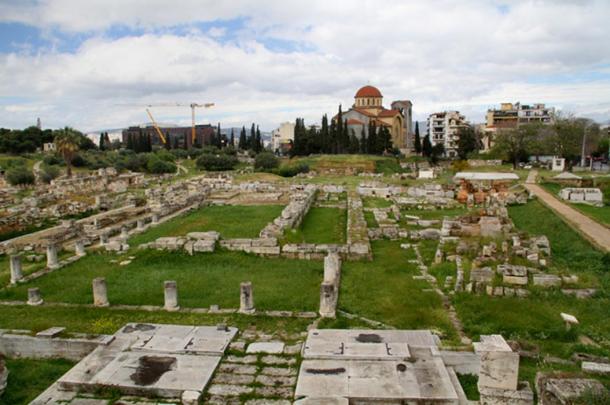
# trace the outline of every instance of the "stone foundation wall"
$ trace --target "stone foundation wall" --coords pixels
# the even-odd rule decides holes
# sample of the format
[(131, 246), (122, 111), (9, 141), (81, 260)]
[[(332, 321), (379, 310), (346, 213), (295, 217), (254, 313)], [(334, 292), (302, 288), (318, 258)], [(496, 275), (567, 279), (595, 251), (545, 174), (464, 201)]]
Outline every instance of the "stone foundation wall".
[(0, 353), (7, 357), (20, 358), (45, 359), (62, 358), (76, 361), (80, 360), (96, 348), (106, 337), (105, 335), (96, 337), (92, 339), (80, 338), (47, 338), (18, 334), (14, 334), (0, 331)]

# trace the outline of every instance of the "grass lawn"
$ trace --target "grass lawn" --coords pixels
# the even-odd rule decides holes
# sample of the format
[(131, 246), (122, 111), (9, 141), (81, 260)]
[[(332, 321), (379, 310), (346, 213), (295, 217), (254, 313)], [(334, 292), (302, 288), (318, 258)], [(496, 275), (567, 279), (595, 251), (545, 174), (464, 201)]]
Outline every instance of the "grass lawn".
[(0, 307), (2, 314), (0, 318), (0, 328), (13, 329), (28, 329), (36, 332), (47, 329), (53, 326), (65, 326), (68, 333), (112, 334), (125, 324), (131, 322), (192, 325), (214, 325), (222, 323), (244, 329), (254, 325), (259, 330), (269, 333), (281, 331), (288, 333), (300, 332), (306, 330), (307, 325), (311, 323), (311, 319), (293, 318), (281, 318), (258, 315), (253, 316), (236, 314), (195, 314), (191, 313), (158, 311), (154, 312), (147, 311), (107, 308), (52, 307), (48, 306), (32, 307), (25, 305)]
[(255, 238), (265, 226), (281, 213), (283, 206), (279, 205), (240, 206), (228, 205), (211, 205), (185, 214), (154, 227), (129, 239), (129, 243), (133, 246), (149, 242), (164, 236), (178, 236), (197, 231), (219, 231), (222, 238)]
[(374, 228), (378, 227), (378, 225), (373, 213), (370, 211), (364, 211), (364, 217), (368, 228)]
[(256, 308), (274, 310), (317, 310), (319, 303), (319, 286), (322, 280), (323, 266), (317, 261), (279, 259), (268, 259), (240, 252), (220, 251), (213, 253), (190, 256), (182, 252), (171, 253), (153, 250), (129, 252), (137, 257), (128, 266), (120, 266), (110, 260), (122, 261), (126, 258), (104, 253), (91, 254), (64, 268), (14, 288), (0, 290), (0, 299), (26, 300), (28, 287), (39, 287), (45, 301), (87, 304), (92, 303), (91, 281), (96, 277), (105, 277), (108, 285), (108, 296), (111, 304), (148, 305), (163, 305), (163, 282), (168, 279), (177, 281), (180, 305), (184, 307), (208, 307), (214, 303), (223, 308), (239, 308), (239, 282), (252, 281)]
[(456, 336), (455, 332), (442, 305), (440, 297), (435, 292), (423, 292), (422, 289), (430, 288), (427, 282), (420, 280), (414, 280), (411, 276), (420, 274), (415, 265), (407, 262), (409, 257), (407, 251), (400, 248), (400, 241), (373, 241), (372, 245), (374, 258), (374, 262), (344, 262), (342, 271), (341, 288), (339, 299), (339, 308), (345, 311), (382, 322), (400, 329), (413, 329), (432, 328), (442, 332), (447, 338), (452, 339)]
[(394, 203), (390, 200), (384, 199), (385, 198), (375, 197), (363, 197), (362, 199), (364, 208), (385, 208), (389, 207)]
[(62, 359), (42, 360), (20, 359), (7, 359), (6, 364), (9, 370), (8, 384), (5, 392), (0, 398), (0, 405), (10, 405), (25, 404), (29, 403), (33, 400), (54, 382), (71, 368), (73, 367), (74, 363), (70, 361)]
[[(606, 226), (610, 227), (610, 206), (597, 207), (585, 204), (569, 203), (568, 204), (572, 207), (594, 220)], [(554, 183), (541, 183), (540, 185), (544, 188), (559, 200), (558, 194), (562, 187), (558, 184)], [(566, 201), (560, 200), (566, 203)]]
[(346, 242), (347, 210), (339, 208), (312, 207), (303, 220), (299, 228), (286, 231), (284, 236), (283, 243), (313, 243), (320, 244), (335, 243), (342, 244)]

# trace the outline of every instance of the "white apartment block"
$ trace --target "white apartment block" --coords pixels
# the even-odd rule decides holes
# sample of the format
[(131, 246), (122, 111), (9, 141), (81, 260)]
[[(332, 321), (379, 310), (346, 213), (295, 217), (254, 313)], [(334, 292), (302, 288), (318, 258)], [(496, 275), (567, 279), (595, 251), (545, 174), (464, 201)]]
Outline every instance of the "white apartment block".
[(272, 131), (271, 144), (273, 153), (285, 154), (289, 149), (289, 145), (291, 141), (294, 141), (294, 136), (295, 122), (285, 122), (280, 124), (279, 128)]
[(428, 135), (432, 145), (443, 144), (445, 149), (445, 157), (453, 157), (457, 156), (457, 144), (459, 137), (459, 132), (460, 128), (467, 127), (469, 123), (465, 120), (465, 116), (456, 111), (445, 111), (431, 114), (427, 119)]

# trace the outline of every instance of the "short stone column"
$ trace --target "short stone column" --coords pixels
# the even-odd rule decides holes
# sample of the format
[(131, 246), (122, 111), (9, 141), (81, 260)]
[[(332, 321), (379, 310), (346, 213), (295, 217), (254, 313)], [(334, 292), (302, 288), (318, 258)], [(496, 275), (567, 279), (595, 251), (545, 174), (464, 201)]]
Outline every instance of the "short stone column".
[(57, 252), (57, 247), (53, 244), (49, 244), (46, 249), (47, 263), (47, 267), (50, 269), (55, 269), (59, 267)]
[(102, 199), (100, 195), (96, 195), (98, 196), (95, 196), (95, 202), (93, 207), (96, 209), (100, 208), (100, 207), (102, 203)]
[(108, 235), (109, 234), (104, 233), (100, 234), (100, 244), (103, 245), (107, 244), (108, 242)]
[(121, 229), (120, 237), (124, 239), (127, 239), (129, 236), (127, 227), (123, 226)]
[(138, 219), (137, 222), (137, 228), (138, 230), (142, 230), (145, 229), (145, 223), (144, 219)]
[(17, 254), (10, 256), (10, 283), (15, 284), (22, 279), (23, 275), (22, 274), (21, 255)]
[(85, 256), (86, 254), (84, 242), (84, 240), (80, 239), (75, 242), (75, 254), (78, 256)]
[(37, 306), (43, 304), (44, 300), (43, 302), (39, 288), (35, 287), (36, 288), (29, 288), (28, 291), (28, 299), (27, 304), (33, 306)]
[(93, 302), (95, 306), (100, 307), (105, 307), (109, 306), (109, 302), (107, 296), (107, 287), (105, 279), (106, 278), (100, 277), (93, 279), (92, 283), (93, 297)]
[(321, 284), (320, 293), (320, 306), (319, 313), (322, 317), (329, 318), (334, 318), (336, 315), (337, 291), (334, 284), (330, 282), (326, 281)]
[(240, 307), (239, 312), (242, 313), (250, 314), (255, 312), (254, 302), (253, 297), (253, 290), (251, 282), (244, 282), (240, 284)]
[(176, 311), (180, 309), (178, 302), (178, 296), (177, 285), (176, 281), (164, 281), (164, 309), (168, 311)]
[(152, 214), (152, 220), (151, 220), (153, 224), (157, 224), (159, 221), (159, 215), (157, 214)]
[(324, 260), (324, 282), (330, 282), (334, 284), (338, 284), (339, 280), (341, 261), (340, 256), (336, 253), (332, 252), (327, 255)]

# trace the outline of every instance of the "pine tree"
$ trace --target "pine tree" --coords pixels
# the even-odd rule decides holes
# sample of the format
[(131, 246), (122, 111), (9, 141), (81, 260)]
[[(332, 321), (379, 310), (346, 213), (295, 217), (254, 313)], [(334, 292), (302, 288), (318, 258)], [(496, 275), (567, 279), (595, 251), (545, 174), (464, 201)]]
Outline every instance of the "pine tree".
[(255, 148), (256, 132), (254, 123), (252, 123), (250, 131), (250, 135), (248, 138), (248, 149), (250, 149), (254, 150)]
[(422, 151), (422, 145), (419, 130), (419, 126), (417, 121), (416, 120), (415, 132), (414, 147), (416, 154), (418, 154), (419, 155)]
[(245, 150), (247, 147), (247, 143), (245, 126), (243, 126), (241, 132), (240, 131), (239, 145), (239, 149), (241, 150)]
[(234, 130), (232, 127), (231, 131), (230, 144), (231, 147), (235, 147), (235, 139), (234, 134)]
[(426, 135), (424, 138), (422, 148), (422, 153), (424, 157), (429, 157), (431, 154), (432, 150), (432, 146), (430, 140), (429, 135)]

